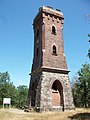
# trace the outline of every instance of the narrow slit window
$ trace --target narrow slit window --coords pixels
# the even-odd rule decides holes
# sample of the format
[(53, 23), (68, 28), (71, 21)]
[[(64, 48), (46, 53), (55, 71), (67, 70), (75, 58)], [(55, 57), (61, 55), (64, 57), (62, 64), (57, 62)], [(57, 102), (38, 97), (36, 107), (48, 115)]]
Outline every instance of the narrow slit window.
[(52, 33), (55, 34), (56, 34), (56, 30), (54, 26), (52, 26)]
[(57, 46), (53, 45), (53, 54), (54, 54), (58, 53), (56, 51), (56, 47)]
[(39, 51), (38, 47), (36, 51), (36, 56), (38, 56), (39, 52)]
[(37, 29), (37, 38), (39, 35), (39, 29)]

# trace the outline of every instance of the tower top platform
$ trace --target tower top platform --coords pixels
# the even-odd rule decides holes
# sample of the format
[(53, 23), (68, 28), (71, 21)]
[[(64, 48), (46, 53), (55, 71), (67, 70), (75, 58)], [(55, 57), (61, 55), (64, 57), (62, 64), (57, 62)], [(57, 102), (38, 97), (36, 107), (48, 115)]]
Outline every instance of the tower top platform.
[(35, 17), (34, 20), (35, 22), (35, 18), (36, 19), (43, 13), (47, 13), (45, 14), (50, 15), (53, 16), (51, 15), (58, 17), (60, 19), (64, 19), (63, 13), (58, 9), (53, 9), (53, 7), (47, 6), (43, 6), (39, 8), (39, 11)]

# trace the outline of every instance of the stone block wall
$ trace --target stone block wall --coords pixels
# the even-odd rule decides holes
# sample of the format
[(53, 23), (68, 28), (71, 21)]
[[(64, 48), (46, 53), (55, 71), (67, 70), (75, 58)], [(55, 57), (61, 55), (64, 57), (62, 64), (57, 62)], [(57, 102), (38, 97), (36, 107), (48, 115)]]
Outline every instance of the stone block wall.
[[(42, 72), (42, 75), (40, 76), (41, 78), (39, 80), (37, 88), (35, 105), (36, 108), (39, 107), (41, 111), (51, 111), (60, 110), (58, 111), (65, 109), (63, 110), (67, 110), (74, 109), (73, 99), (72, 96), (72, 92), (71, 90), (69, 78), (67, 74), (58, 73), (46, 72)], [(59, 97), (58, 99), (59, 96), (56, 95), (52, 96), (52, 88), (53, 82), (56, 80), (60, 81), (61, 85), (62, 83), (63, 89), (63, 102), (65, 102), (61, 105), (59, 105), (58, 101)], [(54, 105), (52, 104), (53, 102), (52, 98), (55, 97), (54, 102), (55, 104)]]

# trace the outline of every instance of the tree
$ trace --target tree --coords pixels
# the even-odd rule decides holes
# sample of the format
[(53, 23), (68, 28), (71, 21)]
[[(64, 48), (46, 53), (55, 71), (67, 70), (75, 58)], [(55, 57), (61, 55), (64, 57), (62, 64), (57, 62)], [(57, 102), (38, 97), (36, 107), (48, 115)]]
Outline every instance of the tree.
[(11, 83), (5, 83), (1, 85), (0, 86), (0, 94), (1, 104), (3, 100), (3, 98), (11, 98), (11, 102), (12, 106), (15, 106), (16, 102), (16, 94), (17, 92), (15, 86)]
[(88, 101), (90, 97), (89, 95), (90, 91), (90, 64), (86, 64), (82, 65), (83, 67), (78, 71), (80, 83), (80, 87), (82, 91), (82, 97), (84, 104), (85, 107), (88, 107), (86, 106), (90, 104), (88, 102), (90, 101)]
[(10, 77), (7, 71), (5, 73), (1, 73), (0, 71), (0, 84), (7, 83), (5, 82), (9, 83), (10, 81)]
[[(86, 14), (85, 16), (87, 21), (90, 23), (90, 14)], [(90, 58), (90, 49), (89, 47), (87, 56)], [(90, 32), (88, 35), (89, 39), (88, 42), (90, 42)]]
[(81, 107), (82, 106), (81, 103), (81, 99), (80, 88), (80, 84), (79, 80), (77, 76), (74, 77), (74, 82), (72, 84), (72, 91), (74, 103), (76, 107)]
[(86, 107), (84, 108), (89, 107), (90, 107), (90, 64), (85, 63), (85, 64), (82, 65), (82, 67), (78, 72), (78, 76), (72, 87), (73, 94), (74, 100), (75, 105), (78, 107)]
[(17, 107), (23, 106), (27, 105), (27, 100), (28, 94), (28, 90), (27, 86), (23, 85), (19, 85), (21, 86), (17, 87)]
[(0, 104), (1, 106), (3, 102), (3, 98), (11, 98), (12, 107), (13, 106), (18, 107), (26, 105), (27, 103), (28, 90), (27, 86), (23, 85), (20, 86), (16, 88), (13, 84), (14, 83), (10, 82), (10, 77), (7, 71), (3, 73), (0, 72)]
[(0, 73), (0, 104), (2, 104), (3, 100), (3, 98), (11, 98), (12, 102), (12, 105), (15, 105), (16, 101), (15, 98), (16, 100), (16, 91), (17, 93), (15, 86), (14, 87), (13, 83), (10, 82), (10, 77), (7, 71), (3, 73)]
[[(90, 59), (90, 47), (88, 50), (88, 56)], [(90, 42), (90, 34), (88, 34), (89, 39), (88, 42)]]

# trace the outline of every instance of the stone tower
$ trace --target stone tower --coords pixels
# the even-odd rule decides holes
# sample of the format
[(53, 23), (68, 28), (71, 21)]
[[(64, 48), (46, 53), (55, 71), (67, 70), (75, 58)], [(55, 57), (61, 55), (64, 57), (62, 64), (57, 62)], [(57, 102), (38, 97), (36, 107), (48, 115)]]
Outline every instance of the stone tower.
[(39, 12), (38, 13), (34, 19), (33, 23), (34, 33), (34, 54), (32, 67), (30, 83), (29, 90), (29, 95), (28, 100), (29, 106), (32, 106), (39, 109), (41, 111), (50, 111), (63, 110), (74, 109), (74, 107), (71, 89), (68, 73), (69, 73), (66, 62), (64, 51), (63, 35), (62, 34), (64, 19), (63, 13), (59, 10), (57, 9), (55, 10), (51, 7), (47, 6), (47, 7), (44, 6), (39, 8)]

